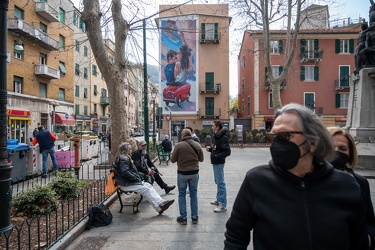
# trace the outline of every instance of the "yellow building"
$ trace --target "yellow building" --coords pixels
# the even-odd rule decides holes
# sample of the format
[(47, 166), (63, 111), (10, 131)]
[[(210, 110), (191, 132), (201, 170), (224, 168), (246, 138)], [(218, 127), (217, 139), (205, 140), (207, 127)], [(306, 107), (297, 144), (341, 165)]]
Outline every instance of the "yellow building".
[(73, 43), (73, 31), (68, 27), (65, 11), (74, 5), (69, 1), (58, 1), (38, 2), (23, 0), (12, 0), (9, 4), (8, 14), (7, 69), (7, 81), (8, 103), (7, 109), (8, 119), (8, 130), (9, 138), (14, 138), (24, 143), (31, 137), (33, 129), (39, 125), (43, 125), (48, 129), (54, 129), (57, 122), (64, 118), (66, 123), (75, 124), (72, 116), (74, 99), (73, 94), (73, 66), (74, 59), (72, 47)]
[(163, 127), (160, 131), (162, 135), (169, 134), (175, 138), (181, 130), (187, 126), (200, 130), (204, 128), (210, 129), (214, 120), (221, 120), (225, 126), (229, 127), (229, 27), (231, 19), (228, 15), (228, 4), (188, 4), (183, 6), (163, 5), (159, 6), (160, 15), (156, 22), (160, 31), (160, 82), (159, 86), (160, 100), (159, 107), (163, 108)]

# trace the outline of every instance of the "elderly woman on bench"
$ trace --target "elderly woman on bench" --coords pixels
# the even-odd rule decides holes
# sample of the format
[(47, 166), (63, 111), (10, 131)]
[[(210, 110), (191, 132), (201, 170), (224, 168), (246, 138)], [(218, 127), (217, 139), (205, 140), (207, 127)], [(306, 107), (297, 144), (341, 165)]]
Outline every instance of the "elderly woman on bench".
[(131, 147), (129, 143), (124, 143), (119, 146), (116, 158), (113, 165), (115, 173), (116, 182), (119, 188), (125, 192), (136, 192), (140, 194), (153, 206), (155, 210), (161, 214), (166, 210), (173, 204), (174, 200), (163, 200), (151, 184), (142, 181), (134, 164), (132, 160), (129, 155), (131, 154)]

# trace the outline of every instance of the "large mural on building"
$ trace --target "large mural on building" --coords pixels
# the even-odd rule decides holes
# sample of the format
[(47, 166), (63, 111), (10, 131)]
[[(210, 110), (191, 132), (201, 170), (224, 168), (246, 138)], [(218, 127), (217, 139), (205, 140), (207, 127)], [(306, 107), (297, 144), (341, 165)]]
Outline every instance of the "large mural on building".
[(197, 72), (198, 67), (197, 62), (197, 43), (198, 39), (197, 22), (196, 16), (184, 16), (165, 19), (160, 19), (160, 88), (159, 93), (161, 93), (160, 99), (163, 110), (163, 114), (168, 114), (171, 112), (178, 114), (192, 114), (197, 112), (197, 97), (198, 93)]

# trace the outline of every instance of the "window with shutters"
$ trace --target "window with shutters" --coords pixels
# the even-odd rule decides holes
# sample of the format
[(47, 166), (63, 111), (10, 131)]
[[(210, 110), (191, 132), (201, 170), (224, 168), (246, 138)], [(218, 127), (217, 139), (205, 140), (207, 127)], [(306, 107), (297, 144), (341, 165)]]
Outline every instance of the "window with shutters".
[(15, 76), (14, 77), (14, 92), (17, 93), (22, 93), (22, 88), (23, 78)]
[(79, 104), (75, 104), (75, 114), (79, 114), (80, 112), (80, 105)]
[(205, 42), (209, 41), (214, 42), (219, 42), (220, 38), (220, 34), (218, 30), (218, 23), (202, 23), (201, 26), (201, 42)]
[(84, 99), (87, 99), (88, 97), (88, 89), (86, 88), (84, 88)]
[(340, 40), (340, 53), (349, 53), (349, 41), (348, 39), (346, 40)]
[(247, 115), (250, 116), (250, 96), (248, 96), (247, 99)]
[(65, 101), (65, 89), (59, 88), (59, 100), (61, 101)]
[(283, 50), (283, 44), (281, 40), (278, 41), (274, 40), (272, 41), (270, 41), (270, 54), (281, 54)]
[(336, 96), (336, 108), (348, 108), (349, 98), (349, 93), (347, 92), (343, 93), (337, 93)]
[(75, 40), (75, 51), (79, 52), (80, 50), (80, 44), (78, 40)]
[(65, 23), (65, 10), (64, 10), (61, 8), (59, 8), (59, 20), (60, 22)]
[(355, 45), (354, 44), (354, 39), (336, 39), (335, 42), (335, 53), (338, 54), (353, 54), (354, 52)]
[(309, 108), (314, 111), (315, 109), (315, 93), (310, 93), (306, 92), (305, 94), (304, 92), (304, 107), (305, 105), (308, 109)]
[(65, 48), (65, 37), (61, 35), (59, 35), (59, 38), (60, 48)]
[(268, 108), (273, 108), (273, 107), (272, 92), (269, 92)]
[(16, 6), (14, 6), (14, 17), (22, 20), (24, 19), (24, 11)]
[[(21, 60), (23, 59), (23, 56), (24, 50), (18, 50), (15, 48), (16, 46), (17, 41), (14, 41), (14, 57)], [(24, 48), (25, 50), (25, 47)]]
[(79, 97), (80, 88), (77, 84), (75, 87), (75, 97)]
[(47, 84), (41, 83), (39, 83), (39, 97), (46, 98), (47, 98)]
[(87, 57), (88, 55), (88, 47), (86, 46), (84, 46), (84, 56)]
[(318, 81), (319, 79), (319, 67), (317, 66), (301, 66), (300, 71), (300, 80), (303, 81)]
[(75, 65), (75, 75), (78, 75), (76, 76), (80, 75), (81, 71), (80, 73), (80, 66), (77, 62)]

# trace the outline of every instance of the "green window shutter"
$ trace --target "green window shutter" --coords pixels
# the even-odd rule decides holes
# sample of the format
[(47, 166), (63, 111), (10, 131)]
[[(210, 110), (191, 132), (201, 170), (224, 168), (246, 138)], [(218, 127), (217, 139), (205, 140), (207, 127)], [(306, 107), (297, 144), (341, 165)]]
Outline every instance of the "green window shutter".
[(77, 84), (75, 87), (75, 97), (79, 97), (79, 87)]
[(86, 88), (84, 88), (84, 98), (87, 99), (88, 97), (88, 89)]
[(317, 81), (319, 80), (319, 68), (320, 67), (316, 66), (314, 68), (314, 80)]
[(350, 75), (349, 70), (349, 66), (340, 66), (340, 87), (346, 86), (344, 87), (349, 87), (349, 81)]
[(300, 80), (303, 81), (305, 80), (305, 67), (303, 66), (301, 66), (300, 71)]
[(22, 55), (23, 53), (23, 51), (22, 50), (18, 50), (15, 48), (17, 41), (14, 41), (14, 53), (16, 53)]
[(73, 17), (73, 22), (75, 26), (76, 24), (76, 27), (78, 23), (77, 20), (77, 14), (74, 10)]
[(283, 66), (279, 66), (279, 76), (281, 74), (283, 70)]
[(59, 68), (61, 72), (61, 73), (65, 75), (66, 74), (66, 70), (65, 65), (63, 62), (59, 62)]
[(335, 53), (338, 54), (340, 53), (340, 41), (341, 40), (337, 39), (335, 41)]
[(341, 94), (337, 93), (335, 95), (335, 104), (336, 108), (340, 108), (340, 95)]
[(218, 25), (218, 23), (214, 23), (214, 40), (219, 40)]
[(283, 41), (281, 40), (278, 41), (279, 45), (279, 53), (282, 54), (283, 52)]
[(202, 23), (201, 26), (201, 31), (202, 29), (201, 34), (201, 40), (205, 40), (205, 23)]
[(318, 53), (319, 49), (319, 41), (318, 39), (314, 39), (314, 58), (318, 58), (319, 56), (319, 51)]
[(75, 75), (80, 75), (79, 64), (75, 64)]
[(79, 110), (79, 104), (75, 104), (75, 114), (79, 114), (80, 113)]
[(300, 50), (301, 54), (305, 54), (306, 48), (306, 43), (307, 43), (305, 39), (301, 39), (300, 42)]
[(94, 95), (96, 96), (98, 93), (97, 89), (97, 85), (94, 85)]
[(349, 51), (350, 53), (354, 53), (354, 39), (350, 39), (349, 42)]

